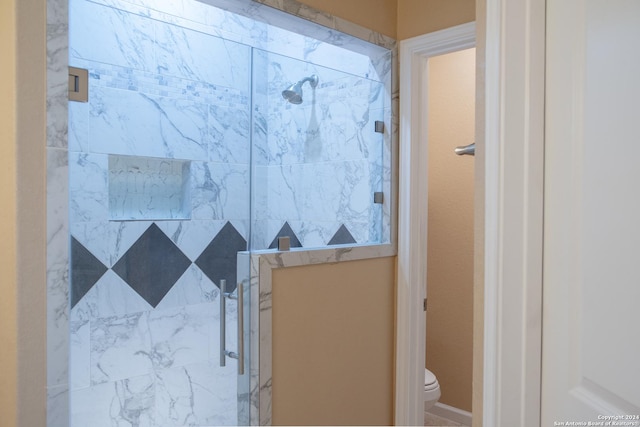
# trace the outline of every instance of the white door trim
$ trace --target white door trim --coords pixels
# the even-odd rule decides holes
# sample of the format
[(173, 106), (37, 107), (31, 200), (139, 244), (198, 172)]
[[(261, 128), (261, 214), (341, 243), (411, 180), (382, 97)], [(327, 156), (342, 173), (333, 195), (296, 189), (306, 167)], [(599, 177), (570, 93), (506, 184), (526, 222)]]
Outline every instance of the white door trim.
[(400, 136), (399, 159), (399, 202), (397, 282), (396, 372), (395, 425), (422, 425), (424, 421), (424, 383), (426, 323), (423, 306), (426, 290), (427, 209), (427, 129), (426, 125), (427, 109), (427, 62), (430, 57), (469, 48), (475, 46), (475, 24), (474, 22), (401, 41), (399, 50), (400, 66), (400, 117), (399, 126)]
[(483, 425), (489, 427), (540, 426), (540, 403), (542, 324), (542, 272), (543, 230), (545, 43), (545, 0), (525, 0), (517, 2), (506, 0), (486, 0), (485, 49), (484, 134), (478, 136), (485, 160), (484, 189), (484, 328)]
[[(482, 0), (479, 10), (483, 11), (480, 39), (483, 43), (477, 57), (485, 71), (483, 109), (484, 122), (478, 127), (485, 130), (476, 136), (478, 160), (482, 161), (484, 199), (484, 253), (475, 264), (484, 266), (483, 283), (475, 284), (484, 287), (483, 377), (482, 386), (482, 423), (484, 427), (540, 426), (540, 404), (541, 350), (544, 129), (545, 0), (525, 0), (518, 2), (503, 0)], [(422, 425), (422, 370), (424, 366), (425, 324), (422, 308), (426, 278), (427, 195), (426, 112), (426, 60), (431, 56), (465, 48), (462, 41), (453, 34), (465, 27), (460, 26), (400, 42), (400, 119), (397, 309), (395, 421), (397, 425)]]

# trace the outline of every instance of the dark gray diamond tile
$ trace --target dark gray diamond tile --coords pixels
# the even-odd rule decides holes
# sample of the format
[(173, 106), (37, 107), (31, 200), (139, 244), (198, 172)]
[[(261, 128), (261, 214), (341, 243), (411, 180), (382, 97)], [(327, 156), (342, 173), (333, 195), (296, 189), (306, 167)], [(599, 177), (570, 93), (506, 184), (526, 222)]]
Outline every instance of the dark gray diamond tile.
[(247, 242), (231, 223), (227, 222), (225, 225), (198, 258), (195, 263), (216, 286), (220, 287), (220, 279), (226, 279), (227, 283), (227, 292), (232, 292), (236, 289), (237, 273), (237, 252), (247, 250)]
[(334, 235), (327, 245), (353, 244), (357, 243), (349, 231), (344, 224), (343, 224)]
[(117, 274), (151, 305), (155, 308), (190, 265), (192, 263), (173, 242), (162, 231), (155, 223), (150, 226), (111, 269)]
[(104, 274), (107, 270), (107, 267), (79, 242), (71, 235), (71, 308), (73, 308), (95, 284)]
[(280, 230), (273, 240), (268, 249), (274, 249), (278, 247), (278, 237), (290, 237), (290, 248), (298, 247), (302, 247), (301, 243), (291, 228), (287, 221)]

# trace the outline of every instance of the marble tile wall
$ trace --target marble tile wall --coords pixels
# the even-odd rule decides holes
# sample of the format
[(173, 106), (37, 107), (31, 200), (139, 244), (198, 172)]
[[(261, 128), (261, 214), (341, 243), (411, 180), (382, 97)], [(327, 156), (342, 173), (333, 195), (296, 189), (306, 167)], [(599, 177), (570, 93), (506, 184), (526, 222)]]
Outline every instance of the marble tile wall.
[[(254, 78), (254, 112), (254, 121), (260, 125), (254, 128), (253, 226), (252, 236), (254, 249), (268, 248), (274, 236), (286, 221), (303, 247), (322, 247), (330, 243), (380, 243), (382, 239), (382, 206), (373, 203), (373, 192), (383, 191), (382, 165), (389, 159), (383, 158), (384, 134), (375, 132), (375, 121), (384, 121), (389, 102), (384, 83), (270, 52), (254, 49), (254, 64), (267, 71)], [(290, 85), (315, 73), (320, 81), (315, 89), (306, 82), (303, 86), (303, 102), (297, 106), (282, 99), (281, 92)], [(345, 226), (353, 238), (342, 241), (335, 238), (338, 231)]]
[[(220, 278), (235, 284), (235, 253), (246, 249), (249, 236), (250, 71), (251, 47), (144, 15), (149, 8), (141, 3), (70, 1), (70, 65), (89, 69), (89, 103), (69, 103), (69, 208), (71, 244), (70, 376), (70, 426), (135, 425), (140, 426), (237, 425), (237, 372), (231, 359), (224, 368), (219, 366)], [(236, 303), (227, 303), (227, 348), (236, 349)], [(159, 177), (155, 169), (172, 172)], [(233, 254), (224, 251), (232, 246)]]
[(68, 201), (67, 113), (68, 97), (68, 6), (66, 0), (47, 0), (47, 92), (46, 145), (47, 167), (47, 192), (46, 196), (47, 212), (46, 228), (47, 232), (47, 314), (47, 427), (55, 427), (68, 425), (69, 413), (69, 349), (70, 344), (69, 329), (69, 240)]
[[(68, 152), (51, 138), (50, 173), (68, 173), (69, 227), (71, 238), (71, 307), (55, 305), (69, 311), (69, 381), (71, 426), (132, 425), (144, 426), (233, 425), (257, 415), (238, 405), (235, 361), (222, 368), (218, 367), (219, 278), (236, 283), (235, 253), (246, 249), (250, 240), (254, 249), (267, 248), (286, 229), (303, 247), (385, 242), (383, 206), (372, 204), (373, 191), (385, 191), (388, 135), (374, 133), (374, 120), (389, 122), (389, 67), (378, 57), (347, 53), (344, 49), (193, 1), (107, 0), (70, 0), (69, 65), (89, 69), (89, 103), (68, 103)], [(134, 189), (158, 186), (158, 182), (130, 172), (145, 159), (156, 166), (164, 159), (180, 163), (181, 183), (157, 189), (169, 214), (145, 208), (142, 199), (124, 217), (113, 214), (115, 175), (130, 173), (119, 186), (135, 198)], [(288, 85), (314, 73), (321, 79), (315, 91), (305, 85), (305, 101), (299, 107), (286, 103), (279, 94)], [(236, 308), (229, 302), (227, 310), (227, 348), (235, 348)], [(50, 385), (66, 388), (64, 372), (51, 371)], [(257, 389), (240, 397), (255, 406)], [(251, 367), (252, 381), (239, 380), (255, 388), (256, 366)], [(51, 387), (51, 401), (64, 395)], [(65, 315), (52, 309), (49, 317)], [(144, 265), (163, 267), (146, 271)], [(173, 204), (172, 196), (184, 197)]]

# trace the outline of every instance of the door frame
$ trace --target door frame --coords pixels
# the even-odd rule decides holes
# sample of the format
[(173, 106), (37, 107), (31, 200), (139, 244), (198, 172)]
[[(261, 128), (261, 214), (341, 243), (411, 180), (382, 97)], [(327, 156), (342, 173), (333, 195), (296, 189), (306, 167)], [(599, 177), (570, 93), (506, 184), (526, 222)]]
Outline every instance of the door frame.
[[(474, 309), (481, 313), (482, 327), (474, 327), (474, 358), (473, 419), (474, 427), (539, 426), (540, 412), (542, 321), (542, 277), (544, 136), (545, 0), (525, 0), (518, 2), (503, 0), (479, 0), (477, 6), (477, 58), (476, 157), (476, 220), (475, 287), (479, 297), (475, 297)], [(426, 62), (430, 56), (462, 49), (470, 42), (469, 23), (400, 42), (399, 183), (395, 416), (395, 425), (419, 425), (423, 424), (422, 383), (425, 354), (425, 320), (422, 303), (426, 290), (427, 183), (426, 124)]]
[(399, 151), (399, 201), (397, 279), (395, 425), (422, 425), (424, 420), (424, 381), (426, 334), (426, 314), (423, 308), (423, 301), (426, 296), (427, 222), (427, 120), (428, 61), (430, 57), (475, 47), (476, 33), (475, 22), (462, 25), (401, 41), (399, 49), (400, 66)]

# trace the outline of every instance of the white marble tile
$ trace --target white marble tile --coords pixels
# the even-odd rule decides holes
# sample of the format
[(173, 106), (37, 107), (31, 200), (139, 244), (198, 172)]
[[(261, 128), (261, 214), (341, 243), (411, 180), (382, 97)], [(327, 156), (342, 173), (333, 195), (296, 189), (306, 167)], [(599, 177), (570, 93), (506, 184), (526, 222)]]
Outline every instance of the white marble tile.
[(268, 197), (266, 210), (260, 213), (262, 218), (271, 219), (284, 219), (314, 221), (344, 221), (366, 216), (372, 205), (372, 193), (369, 181), (370, 171), (369, 164), (365, 161), (348, 161), (323, 164), (284, 165), (280, 167), (270, 167), (268, 171)]
[[(345, 69), (352, 73), (366, 77), (372, 70), (370, 60), (367, 54), (374, 53), (379, 55), (378, 50), (364, 47), (368, 43), (358, 42), (353, 45), (364, 51), (353, 56), (353, 51), (343, 48), (344, 45), (350, 46), (349, 38), (335, 31), (324, 29), (315, 33), (327, 39), (330, 43), (298, 34), (294, 31), (282, 29), (280, 25), (291, 26), (290, 17), (281, 15), (272, 20), (274, 25), (268, 25), (241, 15), (202, 5), (198, 2), (176, 1), (169, 5), (154, 3), (149, 10), (138, 5), (145, 3), (137, 0), (128, 4), (118, 0), (100, 0), (100, 2), (122, 9), (183, 27), (194, 29), (202, 33), (217, 35), (252, 46), (320, 65)], [(272, 11), (254, 3), (244, 9), (239, 0), (233, 3), (212, 1), (220, 6), (243, 11), (263, 21)], [(310, 24), (306, 22), (301, 25), (293, 25), (299, 29)], [(330, 23), (335, 24), (333, 18)]]
[(47, 92), (46, 102), (47, 106), (47, 147), (67, 148), (68, 135), (67, 109), (68, 103), (68, 68), (69, 60), (68, 49), (69, 45), (68, 38), (68, 6), (66, 0), (50, 0), (46, 2), (47, 14), (47, 28), (46, 32), (47, 42)]
[[(337, 44), (344, 45), (354, 50), (358, 51), (361, 49), (368, 52), (367, 47), (372, 48), (374, 46), (365, 46), (370, 43), (380, 46), (392, 48), (394, 41), (389, 37), (332, 15), (318, 10), (294, 0), (257, 0), (255, 1), (286, 12), (321, 25), (306, 28), (298, 21), (292, 21), (288, 29), (298, 29), (297, 33), (309, 35), (321, 40), (332, 40), (337, 37), (339, 41)], [(259, 9), (252, 14), (265, 13)], [(369, 42), (369, 43), (362, 43), (363, 39)], [(338, 33), (332, 30), (338, 30)]]
[(148, 323), (151, 348), (146, 350), (147, 356), (151, 359), (156, 370), (166, 368), (182, 366), (194, 363), (206, 361), (217, 347), (215, 338), (218, 331), (214, 326), (220, 323), (216, 319), (216, 312), (219, 320), (219, 305), (212, 302), (207, 303), (154, 311), (149, 312)]
[(236, 230), (247, 242), (249, 241), (250, 225), (250, 220), (248, 219), (239, 220), (237, 219), (232, 219), (229, 221), (231, 224)]
[(130, 427), (134, 426), (141, 427), (153, 427), (157, 425), (155, 419), (155, 381), (153, 375), (143, 375), (118, 381), (99, 384), (88, 388), (73, 390), (71, 394), (71, 427)]
[[(341, 225), (345, 225), (355, 240), (357, 244), (371, 244), (380, 243), (381, 226), (381, 222), (363, 221), (320, 221), (286, 220), (305, 249), (316, 249), (326, 247)], [(253, 250), (260, 250), (267, 249), (283, 225), (284, 220), (269, 220), (267, 221), (255, 221), (252, 229), (253, 235)], [(381, 209), (377, 208), (377, 212), (381, 213)], [(369, 220), (368, 216), (365, 220)]]
[(158, 21), (190, 29), (206, 34), (213, 35), (244, 44), (259, 47), (267, 40), (266, 31), (266, 24), (208, 5), (204, 2), (194, 0), (156, 1), (133, 0), (129, 1), (123, 0), (93, 0), (93, 2), (108, 6)]
[(91, 384), (96, 385), (102, 383), (107, 383), (153, 372), (154, 361), (151, 354), (152, 344), (149, 332), (148, 313), (137, 313), (121, 317), (101, 318), (91, 322)]
[(91, 323), (91, 384), (115, 381), (153, 372), (158, 370), (206, 361), (217, 345), (216, 338), (215, 317), (219, 306), (213, 303), (209, 303), (131, 314), (119, 317), (98, 318)]
[[(316, 68), (312, 69), (295, 61), (275, 55), (269, 55), (269, 69), (276, 70), (269, 75), (268, 113), (264, 120), (268, 127), (268, 138), (265, 156), (268, 164), (281, 164), (316, 161), (332, 161), (367, 157), (371, 145), (377, 146), (382, 136), (374, 132), (374, 120), (370, 110), (381, 110), (384, 104), (382, 84), (331, 70)], [(282, 99), (281, 91), (292, 83), (312, 73), (318, 74), (320, 81), (316, 89), (312, 89), (307, 85), (303, 85), (303, 103), (299, 105), (288, 104)]]
[(47, 155), (47, 285), (47, 383), (49, 387), (60, 386), (68, 383), (68, 356), (69, 338), (68, 334), (69, 300), (69, 230), (67, 202), (68, 198), (67, 182), (68, 178), (68, 162), (66, 150), (47, 148)]
[(253, 117), (252, 142), (251, 140), (252, 147), (251, 156), (253, 165), (260, 166), (269, 165), (269, 155), (268, 134), (269, 124), (267, 119), (268, 115), (267, 107), (268, 103), (268, 95), (254, 94), (254, 99), (259, 98), (258, 102), (253, 105)]
[(160, 73), (198, 81), (203, 81), (211, 84), (243, 90), (247, 89), (250, 81), (250, 47), (230, 41), (184, 28), (156, 22), (155, 26), (157, 46), (156, 44), (157, 67), (156, 71)]
[[(333, 43), (358, 52), (370, 54), (386, 48), (392, 48), (395, 43), (393, 39), (368, 29), (312, 8), (299, 2), (291, 0), (258, 0), (254, 1), (244, 0), (205, 0), (209, 4), (229, 10), (242, 15), (286, 29), (295, 33), (313, 37), (319, 40)], [(291, 15), (295, 15), (304, 19), (292, 19)]]
[(155, 223), (180, 249), (191, 261), (195, 261), (202, 253), (226, 223), (226, 220), (213, 220), (209, 219), (197, 220), (193, 220), (186, 221), (159, 221)]
[(63, 385), (51, 387), (47, 387), (47, 400), (46, 427), (63, 427), (69, 425), (69, 410), (70, 406), (69, 402), (70, 396), (68, 384), (63, 384)]
[(290, 221), (289, 224), (302, 244), (306, 248), (314, 248), (326, 246), (336, 232), (342, 224), (342, 223), (335, 221)]
[[(160, 310), (210, 302), (217, 307), (219, 303), (219, 289), (198, 267), (192, 264), (178, 281), (173, 286), (156, 307), (156, 310)], [(219, 320), (219, 308), (216, 312), (213, 306), (214, 311), (213, 316), (217, 314)]]
[(116, 317), (148, 311), (152, 309), (151, 305), (148, 303), (112, 270), (108, 270), (98, 281), (90, 291), (95, 302), (95, 308), (94, 310), (96, 318), (105, 318)]
[(105, 88), (96, 88), (90, 100), (90, 114), (89, 118), (91, 145), (92, 151), (101, 153), (199, 160), (208, 159), (207, 106), (175, 98), (150, 96), (137, 92)]
[[(377, 244), (381, 243), (379, 230), (381, 226), (380, 222), (375, 223), (371, 221), (363, 222), (365, 221), (345, 221), (344, 225), (349, 231), (358, 244)], [(377, 205), (373, 205), (372, 210), (382, 211)]]
[(370, 71), (370, 58), (366, 55), (347, 50), (337, 45), (323, 42), (313, 38), (302, 36), (293, 32), (282, 29), (271, 25), (268, 29), (268, 41), (266, 49), (271, 52), (321, 66), (340, 70), (363, 77), (367, 77)]
[(88, 151), (89, 147), (89, 129), (88, 125), (89, 109), (89, 104), (84, 102), (68, 102), (68, 112), (69, 116), (68, 121), (69, 125), (68, 126), (69, 133), (68, 138), (68, 143), (69, 151), (82, 152)]
[(129, 5), (126, 5), (125, 2), (112, 2), (120, 8), (128, 7), (134, 10), (133, 5), (137, 5), (143, 7), (150, 14), (155, 11), (196, 22), (202, 23), (206, 22), (206, 17), (211, 7), (201, 2), (190, 0), (128, 0)]
[(70, 311), (70, 323), (83, 324), (98, 317), (98, 308), (96, 302), (96, 295), (95, 286), (90, 289), (87, 292), (75, 305)]
[[(47, 281), (46, 285), (47, 299), (47, 404), (47, 427), (67, 426), (69, 422), (69, 371), (68, 367), (69, 353), (69, 267), (68, 178), (68, 158), (65, 150), (47, 148)], [(67, 148), (68, 144), (68, 18), (68, 9), (66, 0), (49, 0), (46, 4), (47, 11), (46, 48), (47, 61), (46, 94), (46, 121), (47, 147)]]
[[(368, 228), (368, 239), (366, 242), (384, 244), (389, 243), (389, 237), (385, 232), (385, 228), (383, 223), (384, 219), (384, 213), (383, 206), (377, 205), (372, 207), (369, 217), (369, 221), (366, 225)], [(365, 241), (360, 241), (364, 243)]]
[(271, 164), (288, 164), (304, 162), (328, 162), (368, 158), (372, 153), (380, 150), (382, 143), (382, 136), (374, 132), (374, 124), (365, 99), (359, 106), (354, 105), (353, 97), (351, 102), (340, 100), (303, 109), (292, 107), (270, 113), (269, 127), (270, 131), (268, 149)]
[(341, 224), (334, 221), (325, 221), (327, 222), (317, 221), (310, 222), (306, 221), (290, 221), (289, 224), (295, 232), (303, 247), (310, 248), (326, 246), (329, 241), (338, 229)]
[(299, 165), (285, 165), (280, 167), (274, 166), (268, 166), (260, 173), (266, 176), (264, 194), (260, 196), (262, 203), (256, 203), (254, 210), (256, 218), (260, 218), (268, 220), (273, 219), (279, 219), (298, 220), (302, 218), (302, 200), (297, 201), (296, 196), (304, 197), (299, 190), (298, 184), (302, 184), (303, 177)]
[[(280, 109), (272, 109), (267, 117), (268, 127), (267, 157), (269, 165), (278, 164), (292, 164), (305, 162), (307, 158), (311, 161), (319, 161), (322, 151), (324, 139), (323, 135), (324, 129), (319, 129), (319, 123), (317, 109), (313, 108), (309, 113), (305, 107), (282, 104)], [(283, 102), (276, 98), (280, 104)]]
[(393, 42), (391, 50), (372, 55), (370, 65), (371, 69), (369, 73), (370, 78), (383, 83), (387, 89), (388, 93), (392, 93), (392, 80), (398, 78), (394, 70), (393, 72), (394, 64), (394, 57), (396, 50), (395, 42)]
[[(47, 161), (47, 187), (46, 191), (47, 203), (47, 267), (54, 269), (62, 268), (66, 270), (69, 259), (68, 208), (69, 191), (68, 186), (69, 167), (67, 151), (62, 149), (50, 148), (46, 149)], [(61, 278), (65, 273), (60, 273)]]
[[(232, 34), (236, 36), (233, 40), (241, 41), (254, 47), (264, 48), (268, 38), (267, 35), (268, 27), (265, 23), (234, 13), (218, 8), (207, 5), (204, 15), (206, 25), (212, 28), (224, 30), (228, 34)], [(193, 0), (184, 0), (188, 8), (192, 8)]]
[(90, 323), (87, 319), (86, 321), (75, 321), (70, 322), (70, 349), (69, 364), (70, 368), (69, 381), (70, 390), (85, 388), (90, 386), (90, 371), (91, 367), (90, 356), (91, 352), (90, 341)]
[(255, 395), (257, 388), (259, 410), (257, 418), (260, 425), (271, 425), (272, 415), (272, 272), (273, 264), (280, 265), (292, 256), (289, 253), (283, 256), (277, 254), (262, 256), (253, 254), (251, 258), (252, 284), (254, 288), (254, 294), (258, 294), (257, 305), (255, 298), (251, 314), (258, 319), (258, 325), (251, 324), (258, 329), (252, 334), (253, 339), (250, 344), (251, 348), (256, 350), (252, 353), (253, 358), (257, 360), (257, 376), (254, 380), (252, 391)]
[(83, 0), (70, 0), (70, 24), (69, 28), (70, 56), (103, 63), (120, 65), (140, 70), (155, 71), (154, 38), (154, 28), (151, 20), (122, 11)]
[(234, 363), (228, 363), (226, 367), (220, 367), (214, 360), (206, 363), (195, 364), (174, 368), (162, 370), (157, 373), (156, 386), (157, 425), (162, 427), (177, 426), (238, 425), (237, 418), (237, 375)]
[(87, 222), (108, 221), (108, 159), (106, 155), (69, 152), (69, 212), (71, 224)]
[(279, 220), (272, 221), (264, 220), (256, 220), (252, 221), (251, 230), (251, 250), (261, 250), (268, 249), (275, 235), (271, 230), (275, 230), (276, 235), (278, 231), (282, 226), (282, 222)]
[(191, 166), (192, 182), (192, 219), (213, 219), (218, 220), (227, 219), (248, 219), (249, 215), (250, 189), (249, 165), (217, 163), (192, 162)]
[(243, 331), (244, 353), (244, 374), (237, 377), (237, 410), (237, 425), (250, 425), (251, 411), (251, 380), (252, 376), (251, 353), (251, 340), (252, 316), (251, 312), (252, 302), (250, 251), (239, 252), (237, 258), (237, 278), (238, 282), (243, 284), (243, 315), (244, 327)]
[(107, 222), (70, 223), (71, 234), (95, 256), (109, 268), (113, 266), (146, 230), (153, 223), (150, 221), (111, 221)]
[(231, 108), (223, 106), (210, 105), (209, 109), (210, 161), (217, 162), (247, 164), (250, 162), (251, 137), (251, 130), (250, 105), (243, 108)]

